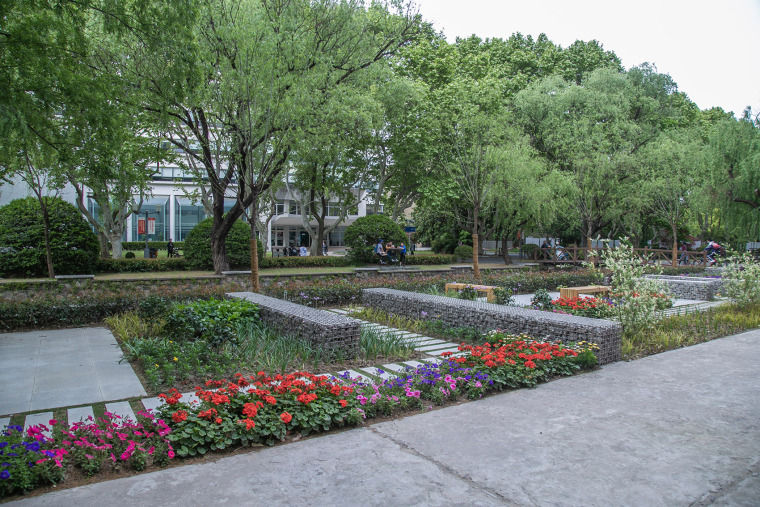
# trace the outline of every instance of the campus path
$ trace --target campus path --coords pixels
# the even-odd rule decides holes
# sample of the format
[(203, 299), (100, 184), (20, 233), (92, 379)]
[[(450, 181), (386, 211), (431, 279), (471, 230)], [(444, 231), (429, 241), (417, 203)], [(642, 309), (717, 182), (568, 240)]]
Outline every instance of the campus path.
[(130, 506), (219, 504), (242, 505), (580, 505), (684, 506), (695, 505), (758, 505), (760, 498), (760, 330), (753, 331), (635, 361), (611, 364), (595, 372), (444, 409), (196, 465), (186, 466), (24, 499), (11, 505), (106, 505), (115, 499)]

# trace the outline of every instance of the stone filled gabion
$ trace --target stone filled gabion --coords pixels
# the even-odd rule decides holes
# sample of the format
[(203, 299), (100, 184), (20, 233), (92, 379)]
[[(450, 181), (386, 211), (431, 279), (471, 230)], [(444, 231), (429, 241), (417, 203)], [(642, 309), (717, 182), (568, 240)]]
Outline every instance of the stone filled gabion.
[(340, 351), (344, 357), (353, 357), (359, 352), (360, 330), (360, 321), (341, 315), (330, 312), (251, 292), (226, 293), (227, 298), (235, 298), (244, 299), (259, 306), (259, 314), (263, 322), (272, 327), (282, 334), (297, 336), (333, 352)]
[(674, 296), (683, 299), (706, 301), (712, 301), (717, 293), (722, 289), (726, 282), (725, 280), (712, 278), (670, 276), (662, 275), (645, 275), (644, 278), (656, 279), (665, 285)]
[(622, 327), (620, 323), (606, 320), (554, 313), (482, 302), (463, 300), (449, 297), (409, 292), (392, 289), (375, 288), (362, 290), (362, 302), (365, 306), (377, 308), (386, 312), (407, 317), (440, 320), (450, 326), (463, 327), (474, 327), (484, 332), (500, 328), (514, 334), (524, 333), (536, 339), (567, 342), (574, 341), (584, 341), (596, 343), (601, 349), (595, 352), (600, 365), (620, 361)]

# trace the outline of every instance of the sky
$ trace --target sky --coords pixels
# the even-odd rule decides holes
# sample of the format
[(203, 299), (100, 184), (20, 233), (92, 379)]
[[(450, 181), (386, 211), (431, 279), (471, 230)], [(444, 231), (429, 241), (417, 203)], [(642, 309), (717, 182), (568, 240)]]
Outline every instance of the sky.
[(609, 0), (416, 0), (418, 11), (452, 42), (458, 37), (466, 37), (475, 34), (482, 38), (507, 38), (516, 32), (535, 37), (544, 32), (551, 41), (566, 48), (576, 40), (597, 40), (608, 50), (614, 51), (627, 69), (645, 62), (656, 64), (658, 72), (669, 74), (683, 92), (703, 110), (717, 106), (740, 116), (747, 105), (760, 113), (760, 0), (639, 0), (635, 1)]

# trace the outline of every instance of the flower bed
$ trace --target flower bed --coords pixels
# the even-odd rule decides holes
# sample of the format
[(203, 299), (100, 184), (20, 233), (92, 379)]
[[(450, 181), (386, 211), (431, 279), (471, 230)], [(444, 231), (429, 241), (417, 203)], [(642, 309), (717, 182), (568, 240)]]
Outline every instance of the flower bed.
[(573, 298), (561, 298), (553, 300), (551, 303), (556, 311), (569, 314), (594, 318), (607, 318), (613, 314), (613, 304), (607, 300), (594, 297), (577, 297)]
[(9, 495), (28, 492), (36, 487), (63, 481), (67, 471), (74, 466), (87, 476), (91, 476), (105, 469), (116, 470), (122, 467), (140, 471), (150, 466), (165, 466), (175, 454), (167, 438), (171, 430), (164, 421), (144, 411), (138, 414), (142, 422), (124, 420), (107, 412), (97, 420), (76, 423), (68, 427), (55, 420), (49, 420), (50, 428), (44, 425), (32, 426), (24, 434), (23, 427), (14, 425), (8, 426), (0, 435), (0, 499)]

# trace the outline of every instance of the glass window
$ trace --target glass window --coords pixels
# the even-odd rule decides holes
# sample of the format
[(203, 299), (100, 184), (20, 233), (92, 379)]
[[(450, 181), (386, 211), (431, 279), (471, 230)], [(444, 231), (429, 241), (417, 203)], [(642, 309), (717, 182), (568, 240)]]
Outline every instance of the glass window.
[(327, 208), (327, 215), (325, 216), (339, 216), (341, 211), (341, 208), (340, 203), (336, 202), (329, 202)]
[(275, 214), (277, 215), (281, 215), (285, 214), (285, 202), (281, 200), (277, 200), (275, 204)]
[(175, 229), (173, 237), (174, 241), (184, 241), (192, 229), (206, 217), (205, 208), (200, 204), (193, 204), (191, 200), (186, 198), (176, 198), (175, 203)]
[(279, 247), (283, 246), (284, 238), (284, 229), (272, 229), (271, 236), (271, 247)]
[(346, 227), (338, 227), (330, 233), (328, 242), (329, 246), (345, 246), (344, 238)]
[(301, 214), (301, 205), (295, 201), (289, 201), (289, 214), (292, 215), (296, 215), (300, 216)]
[(167, 241), (171, 234), (168, 217), (169, 207), (169, 196), (154, 196), (154, 197), (144, 200), (139, 211), (132, 216), (132, 235), (133, 241), (145, 241), (145, 234), (138, 234), (138, 224), (140, 219), (146, 219), (146, 210), (148, 219), (155, 219), (155, 234), (148, 234), (148, 241)]

